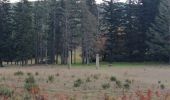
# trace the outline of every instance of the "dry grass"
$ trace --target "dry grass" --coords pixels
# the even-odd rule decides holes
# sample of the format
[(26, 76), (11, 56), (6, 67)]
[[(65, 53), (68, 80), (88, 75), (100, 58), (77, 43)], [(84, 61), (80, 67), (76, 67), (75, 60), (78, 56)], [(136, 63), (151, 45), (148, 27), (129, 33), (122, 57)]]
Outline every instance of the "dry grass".
[[(24, 86), (25, 78), (29, 77), (28, 76), (28, 73), (34, 76), (36, 81), (40, 89), (39, 92), (39, 97), (34, 97), (38, 100), (42, 100), (36, 98), (47, 98), (43, 100), (115, 100), (131, 100), (129, 99), (123, 99), (125, 98), (129, 98), (133, 96), (135, 97), (134, 100), (150, 100), (152, 99), (141, 99), (143, 95), (143, 97), (148, 97), (149, 94), (150, 96), (150, 89), (153, 95), (152, 100), (170, 100), (170, 99), (155, 99), (157, 95), (164, 95), (162, 98), (166, 96), (167, 94), (167, 98), (169, 98), (170, 79), (169, 80), (170, 72), (170, 68), (167, 67), (169, 66), (165, 66), (157, 67), (151, 66), (131, 67), (107, 67), (96, 70), (94, 66), (88, 67), (89, 68), (84, 67), (78, 68), (73, 68), (70, 70), (67, 69), (66, 66), (40, 66), (24, 67), (19, 67), (14, 66), (12, 67), (1, 68), (0, 71), (0, 83), (1, 85), (5, 85), (9, 87), (14, 90), (18, 98), (22, 96), (23, 96), (23, 92), (25, 92)], [(127, 90), (122, 87), (123, 88), (117, 88), (115, 82), (111, 81), (110, 80), (111, 76), (115, 76), (117, 80), (119, 80), (124, 84), (126, 79), (127, 80), (132, 82), (128, 83), (130, 84), (130, 88), (131, 89)], [(74, 87), (74, 83), (77, 79), (81, 79), (81, 85), (78, 87)], [(14, 73), (20, 71), (24, 73), (24, 75), (14, 75)], [(107, 88), (103, 89), (102, 84), (107, 84), (111, 85)], [(165, 86), (165, 90), (160, 89), (160, 84), (162, 84)], [(55, 77), (54, 78), (52, 82), (49, 81), (49, 76)], [(21, 98), (19, 99), (15, 99), (18, 100), (22, 100)]]

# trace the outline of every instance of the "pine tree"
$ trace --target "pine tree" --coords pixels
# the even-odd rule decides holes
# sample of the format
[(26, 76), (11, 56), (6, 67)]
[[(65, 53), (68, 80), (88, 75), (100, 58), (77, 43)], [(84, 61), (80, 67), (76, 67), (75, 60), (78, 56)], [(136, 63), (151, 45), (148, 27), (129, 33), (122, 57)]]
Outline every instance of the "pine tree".
[(170, 36), (170, 1), (168, 0), (162, 0), (161, 2), (160, 0), (159, 11), (159, 12), (156, 18), (155, 17), (155, 21), (152, 25), (148, 34), (149, 40), (147, 43), (149, 47), (149, 49), (148, 53), (152, 56), (154, 60), (165, 61), (169, 58), (170, 61), (170, 40), (169, 42)]
[[(111, 1), (105, 1), (103, 5), (103, 8), (104, 10), (102, 14), (103, 16), (102, 23), (103, 21), (103, 29), (102, 29), (105, 33), (106, 38), (107, 38), (105, 46), (106, 46), (105, 51), (105, 60), (109, 61), (110, 62), (119, 60), (119, 61), (123, 59), (124, 60), (122, 56), (126, 55), (125, 54), (124, 49), (124, 34), (120, 34), (118, 31), (120, 27), (121, 28), (125, 27), (126, 21), (126, 17), (127, 13), (125, 9), (126, 7), (126, 5), (122, 3), (119, 3), (114, 0), (109, 0)], [(123, 41), (123, 43), (121, 42), (119, 41)]]
[(14, 9), (14, 19), (15, 27), (14, 31), (15, 35), (15, 47), (17, 54), (17, 59), (21, 60), (22, 61), (22, 65), (27, 64), (28, 58), (29, 60), (32, 56), (34, 51), (34, 43), (32, 23), (32, 8), (30, 2), (29, 2), (26, 0), (21, 0), (21, 2), (17, 3), (16, 7)]
[(0, 0), (0, 64), (1, 68), (3, 66), (2, 63), (5, 59), (6, 61), (13, 58), (11, 58), (12, 56), (11, 57), (12, 53), (11, 55), (11, 49), (10, 47), (12, 42), (11, 41), (11, 36), (12, 32), (11, 27), (11, 12), (10, 14), (11, 10), (10, 5), (8, 0)]
[(96, 36), (97, 23), (97, 19), (89, 10), (89, 6), (88, 6), (86, 1), (81, 1), (81, 27), (82, 31), (81, 29), (82, 33), (81, 37), (82, 39), (82, 63), (84, 64), (88, 64), (92, 61), (94, 53), (94, 45), (96, 38), (95, 40)]
[(78, 1), (80, 0), (70, 0), (68, 1), (69, 5), (69, 23), (70, 31), (70, 35), (69, 48), (71, 53), (70, 57), (71, 55), (71, 63), (73, 63), (73, 52), (74, 54), (74, 63), (76, 63), (76, 50), (77, 48), (80, 44), (80, 29), (81, 31), (80, 26), (80, 12), (81, 14), (80, 9), (79, 3)]
[(55, 45), (56, 41), (55, 43), (56, 39), (56, 35), (58, 31), (59, 27), (57, 26), (59, 25), (58, 22), (59, 24), (57, 17), (57, 1), (56, 0), (52, 0), (50, 1), (50, 5), (49, 20), (49, 26), (48, 41), (48, 54), (49, 62), (47, 63), (52, 64), (56, 63), (55, 62), (56, 47)]

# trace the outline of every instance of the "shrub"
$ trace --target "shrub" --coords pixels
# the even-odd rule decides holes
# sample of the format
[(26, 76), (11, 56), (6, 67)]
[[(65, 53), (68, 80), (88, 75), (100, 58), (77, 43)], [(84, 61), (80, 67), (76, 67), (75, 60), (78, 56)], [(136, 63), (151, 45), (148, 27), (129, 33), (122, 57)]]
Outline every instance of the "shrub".
[(161, 81), (158, 81), (158, 84), (161, 84)]
[(58, 77), (61, 75), (58, 73), (55, 75)]
[(4, 86), (0, 86), (0, 94), (1, 96), (10, 97), (13, 95), (14, 91), (9, 88), (8, 88)]
[(29, 77), (25, 79), (25, 83), (33, 83), (34, 85), (35, 81), (35, 80), (33, 76), (31, 74)]
[(90, 77), (87, 77), (86, 82), (91, 82), (91, 81)]
[(116, 81), (117, 80), (115, 76), (111, 76), (110, 79), (110, 81)]
[(35, 72), (35, 75), (38, 76), (40, 74), (37, 72)]
[(25, 82), (24, 87), (27, 91), (33, 93), (31, 94), (35, 94), (39, 92), (39, 88), (35, 81), (34, 77), (31, 75), (29, 77), (25, 79)]
[(110, 88), (110, 84), (108, 83), (106, 83), (101, 86), (103, 87), (101, 88), (106, 89)]
[(54, 81), (54, 77), (55, 76), (52, 75), (48, 76), (48, 80), (49, 82), (53, 82)]
[(132, 80), (127, 79), (124, 81), (129, 84), (133, 83), (130, 81)]
[(21, 76), (25, 74), (21, 71), (18, 71), (13, 74), (16, 76)]
[(116, 83), (117, 87), (120, 88), (122, 87), (122, 85), (121, 81), (117, 80)]
[(160, 87), (161, 89), (165, 89), (165, 85), (163, 84), (161, 84)]
[(27, 74), (28, 76), (32, 75), (32, 73), (28, 72)]
[(126, 90), (130, 89), (130, 85), (127, 83), (126, 83), (123, 85), (125, 89), (128, 89)]
[(99, 76), (100, 75), (96, 74), (92, 77), (97, 80), (99, 79)]
[(83, 85), (83, 81), (80, 79), (76, 79), (78, 80), (74, 81), (74, 87), (80, 87), (81, 85), (82, 83)]

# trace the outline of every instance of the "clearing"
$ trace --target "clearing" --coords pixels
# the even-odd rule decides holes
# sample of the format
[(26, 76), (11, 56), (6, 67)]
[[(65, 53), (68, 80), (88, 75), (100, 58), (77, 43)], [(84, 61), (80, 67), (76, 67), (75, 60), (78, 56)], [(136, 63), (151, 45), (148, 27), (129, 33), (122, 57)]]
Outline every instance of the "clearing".
[[(26, 91), (24, 87), (25, 79), (30, 76), (34, 76), (37, 86), (38, 84), (39, 89), (36, 95), (28, 93), (33, 98), (30, 100), (131, 100), (165, 100), (170, 100), (169, 96), (170, 82), (170, 66), (166, 65), (145, 65), (127, 66), (106, 66), (102, 67), (98, 70), (95, 69), (95, 66), (72, 67), (70, 71), (66, 66), (56, 65), (52, 66), (35, 66), (19, 67), (15, 66), (0, 68), (0, 84), (9, 88), (14, 91), (13, 100), (22, 100)], [(142, 97), (149, 98), (150, 95), (152, 99), (141, 99)], [(44, 99), (37, 99), (36, 99), (38, 95), (40, 97)], [(124, 98), (130, 98), (128, 99), (122, 99)]]

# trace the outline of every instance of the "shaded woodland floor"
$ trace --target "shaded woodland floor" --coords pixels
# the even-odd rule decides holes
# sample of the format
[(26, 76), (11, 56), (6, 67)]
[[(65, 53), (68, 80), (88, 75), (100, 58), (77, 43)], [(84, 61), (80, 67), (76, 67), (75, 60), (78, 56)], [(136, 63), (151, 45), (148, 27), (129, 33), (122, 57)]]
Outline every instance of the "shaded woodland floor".
[[(0, 68), (0, 90), (1, 94), (3, 94), (0, 100), (7, 98), (7, 100), (66, 100), (170, 100), (170, 78), (169, 80), (170, 72), (170, 66), (166, 65), (162, 65), (152, 66), (154, 65), (147, 66), (139, 65), (135, 67), (127, 66), (129, 67), (123, 66), (122, 67), (114, 66), (109, 67), (107, 66), (103, 67), (98, 70), (95, 69), (95, 66), (73, 67), (69, 71), (66, 66), (55, 65), (53, 66), (37, 66), (19, 67), (15, 66)], [(29, 90), (25, 87), (26, 79), (30, 76), (34, 77), (36, 86), (36, 88), (32, 88)], [(5, 95), (4, 91), (8, 91)], [(9, 94), (11, 93), (11, 95), (6, 95)]]

